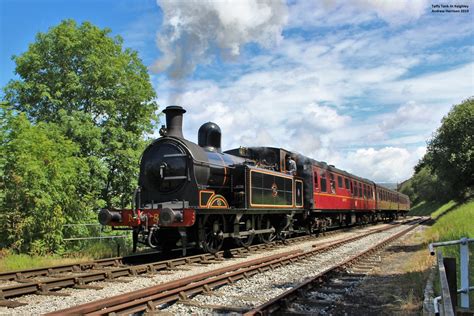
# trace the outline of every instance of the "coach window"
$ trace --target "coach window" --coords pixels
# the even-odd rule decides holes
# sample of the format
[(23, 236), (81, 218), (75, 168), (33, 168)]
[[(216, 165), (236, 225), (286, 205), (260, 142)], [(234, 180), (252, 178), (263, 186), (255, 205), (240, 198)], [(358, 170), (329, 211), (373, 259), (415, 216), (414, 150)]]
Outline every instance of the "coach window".
[(340, 176), (338, 176), (338, 186), (339, 188), (343, 188), (343, 178)]
[(318, 180), (318, 176), (317, 171), (314, 171), (314, 187), (316, 191), (319, 191)]
[(324, 172), (323, 171), (320, 175), (320, 182), (321, 188), (321, 192), (327, 192), (327, 186), (326, 177), (326, 173)]
[(353, 183), (354, 182), (350, 181), (350, 189), (351, 195), (354, 195), (354, 192)]
[(332, 173), (330, 173), (330, 183), (331, 193), (336, 193), (336, 189), (335, 184), (334, 174)]
[(359, 181), (359, 197), (362, 197), (363, 196), (362, 185)]
[(345, 182), (345, 189), (349, 190), (349, 182), (348, 178), (344, 178)]

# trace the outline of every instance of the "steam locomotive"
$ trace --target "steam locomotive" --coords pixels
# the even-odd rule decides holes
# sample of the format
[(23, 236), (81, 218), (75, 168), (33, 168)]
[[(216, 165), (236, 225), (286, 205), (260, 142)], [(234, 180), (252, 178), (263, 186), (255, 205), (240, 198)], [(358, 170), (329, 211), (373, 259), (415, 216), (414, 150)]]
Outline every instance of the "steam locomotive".
[[(144, 151), (140, 164), (139, 185), (134, 194), (134, 206), (129, 209), (102, 209), (98, 216), (100, 224), (132, 229), (134, 251), (139, 243), (164, 251), (180, 247), (185, 255), (188, 248), (201, 248), (212, 254), (221, 249), (225, 240), (234, 240), (239, 246), (249, 246), (256, 239), (264, 243), (296, 234), (318, 233), (330, 227), (352, 225), (396, 218), (409, 210), (410, 202), (407, 196), (376, 184), (372, 181), (351, 174), (326, 163), (281, 148), (267, 147), (242, 147), (222, 152), (221, 145), (221, 130), (217, 124), (209, 122), (201, 126), (198, 133), (198, 145), (185, 139), (182, 133), (183, 108), (179, 106), (169, 106), (164, 111), (167, 125), (160, 130), (161, 137), (152, 142)], [(289, 173), (287, 161), (290, 156), (296, 163), (296, 174)]]

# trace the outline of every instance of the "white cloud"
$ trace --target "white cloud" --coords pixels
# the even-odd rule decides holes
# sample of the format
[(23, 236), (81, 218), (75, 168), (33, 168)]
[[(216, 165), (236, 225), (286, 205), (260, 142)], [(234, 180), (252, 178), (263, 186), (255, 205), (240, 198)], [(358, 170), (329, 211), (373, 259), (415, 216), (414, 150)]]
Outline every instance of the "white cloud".
[[(288, 34), (279, 45), (256, 56), (245, 53), (242, 59), (229, 66), (228, 72), (217, 79), (184, 81), (185, 87), (179, 87), (159, 76), (157, 88), (161, 100), (167, 100), (174, 89), (185, 89), (176, 101), (188, 110), (184, 121), (184, 137), (196, 141), (198, 127), (209, 120), (219, 124), (223, 133), (223, 150), (241, 146), (275, 146), (297, 151), (316, 159), (326, 161), (356, 174), (381, 182), (403, 181), (411, 175), (413, 167), (424, 152), (424, 144), (451, 106), (472, 94), (474, 66), (448, 55), (443, 44), (459, 40), (474, 32), (460, 19), (447, 21), (445, 17), (423, 15), (424, 5), (400, 1), (396, 8), (360, 0), (357, 5), (326, 1), (327, 7), (311, 11), (314, 2), (300, 1), (290, 7), (290, 15), (294, 20), (295, 10), (313, 20), (304, 25), (315, 31), (315, 36)], [(377, 16), (387, 20), (390, 25), (366, 29), (360, 27), (335, 29), (320, 36), (316, 30), (332, 25), (338, 26), (378, 20)], [(413, 8), (409, 16), (393, 22), (390, 11), (400, 13)], [(242, 26), (253, 23), (250, 15), (235, 23)], [(459, 46), (453, 52), (472, 52), (472, 48)], [(329, 17), (321, 13), (342, 8), (335, 16)], [(225, 24), (236, 19), (234, 12), (223, 19)], [(445, 31), (440, 38), (439, 27), (441, 22)], [(395, 24), (403, 21), (408, 22), (404, 27)], [(290, 27), (294, 29), (296, 25), (292, 19)], [(408, 23), (419, 18), (418, 23)]]
[(257, 43), (265, 47), (269, 47), (280, 41), (283, 28), (287, 21), (287, 7), (282, 1), (270, 0), (256, 2), (248, 0), (234, 1), (181, 1), (159, 0), (158, 4), (163, 12), (163, 27), (157, 37), (157, 44), (164, 55), (153, 64), (152, 70), (156, 72), (165, 71), (173, 78), (182, 78), (194, 72), (197, 65), (201, 63), (208, 63), (211, 57), (233, 58), (239, 55), (242, 45), (252, 42)]
[(395, 1), (363, 0), (348, 1), (338, 0), (326, 0), (321, 2), (305, 1), (297, 1), (290, 6), (290, 15), (289, 24), (293, 27), (307, 27), (311, 26), (326, 27), (335, 27), (343, 25), (358, 25), (372, 20), (376, 17), (390, 24), (395, 25), (410, 22), (419, 18), (431, 8), (427, 0), (399, 0)]
[(390, 147), (386, 147), (378, 150), (373, 148), (359, 149), (353, 152), (349, 152), (345, 157), (341, 166), (349, 171), (355, 172), (359, 175), (377, 182), (401, 182), (409, 178), (413, 173), (413, 167), (424, 154), (426, 149), (420, 146), (413, 151), (404, 148)]

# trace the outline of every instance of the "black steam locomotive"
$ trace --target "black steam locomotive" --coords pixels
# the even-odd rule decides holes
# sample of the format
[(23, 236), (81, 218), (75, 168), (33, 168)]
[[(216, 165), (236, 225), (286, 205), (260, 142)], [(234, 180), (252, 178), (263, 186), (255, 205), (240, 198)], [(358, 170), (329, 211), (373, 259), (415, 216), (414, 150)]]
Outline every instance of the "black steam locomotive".
[[(135, 193), (134, 208), (117, 210), (103, 209), (99, 214), (100, 224), (127, 227), (133, 230), (134, 249), (139, 242), (165, 251), (180, 246), (185, 254), (186, 249), (198, 247), (212, 253), (220, 251), (225, 239), (233, 239), (238, 245), (248, 246), (257, 238), (264, 243), (293, 234), (320, 231), (330, 226), (337, 226), (388, 218), (393, 218), (407, 210), (403, 203), (404, 198), (397, 192), (397, 206), (378, 207), (376, 196), (377, 190), (374, 183), (347, 173), (332, 166), (280, 148), (265, 147), (239, 148), (221, 152), (221, 130), (216, 124), (210, 122), (201, 126), (198, 133), (198, 145), (183, 138), (182, 121), (185, 110), (178, 106), (169, 106), (163, 111), (166, 115), (166, 127), (160, 130), (161, 137), (157, 139), (146, 148), (141, 159), (139, 185)], [(323, 191), (317, 189), (323, 184), (323, 175), (342, 175), (346, 181), (367, 188), (363, 196), (349, 191), (349, 186), (342, 192), (339, 186), (334, 185), (333, 196), (326, 197)], [(297, 166), (296, 175), (288, 173), (287, 157), (293, 157)], [(373, 190), (369, 196), (369, 184)], [(358, 205), (357, 200), (366, 201)]]

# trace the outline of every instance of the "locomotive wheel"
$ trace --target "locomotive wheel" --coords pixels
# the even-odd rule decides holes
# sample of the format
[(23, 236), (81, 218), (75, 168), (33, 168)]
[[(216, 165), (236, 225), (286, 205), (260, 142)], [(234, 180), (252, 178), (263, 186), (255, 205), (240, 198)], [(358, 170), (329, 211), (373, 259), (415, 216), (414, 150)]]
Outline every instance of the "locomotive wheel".
[(208, 252), (213, 254), (219, 251), (222, 247), (224, 239), (223, 235), (224, 229), (224, 217), (221, 215), (209, 215), (205, 217), (204, 222), (203, 231), (201, 235), (202, 237), (201, 244), (203, 249)]
[[(246, 235), (239, 238), (235, 238), (236, 244), (242, 247), (249, 247), (252, 243), (254, 239), (255, 234), (249, 234), (251, 235)], [(241, 231), (247, 231), (252, 230), (254, 229), (253, 224), (253, 220), (252, 215), (247, 215), (249, 216), (243, 216), (240, 220), (241, 224), (242, 222), (245, 223), (240, 225), (243, 230)]]
[[(259, 229), (269, 229), (274, 228), (273, 224), (272, 224), (269, 216), (267, 215), (261, 215), (259, 219)], [(276, 233), (274, 232), (272, 233), (265, 233), (259, 234), (259, 240), (263, 243), (269, 243), (276, 239)]]

